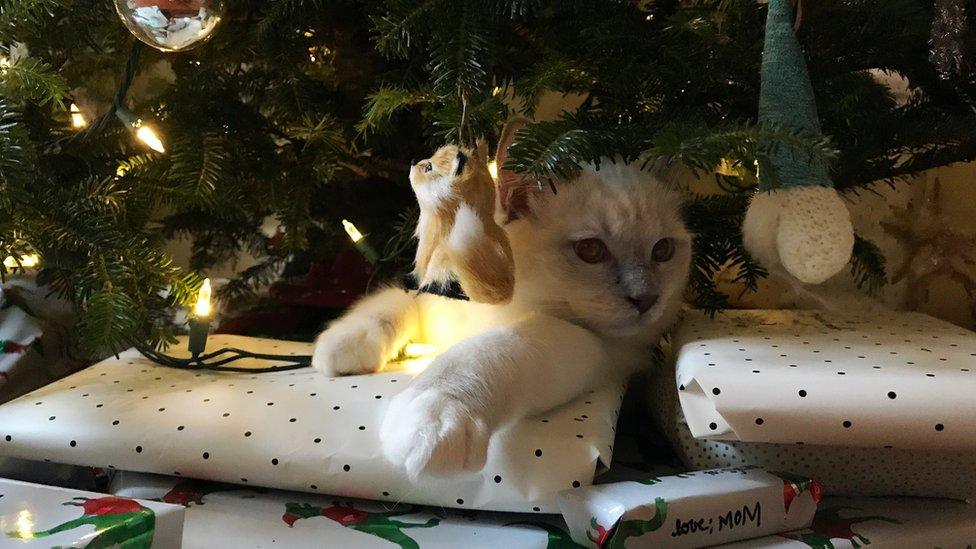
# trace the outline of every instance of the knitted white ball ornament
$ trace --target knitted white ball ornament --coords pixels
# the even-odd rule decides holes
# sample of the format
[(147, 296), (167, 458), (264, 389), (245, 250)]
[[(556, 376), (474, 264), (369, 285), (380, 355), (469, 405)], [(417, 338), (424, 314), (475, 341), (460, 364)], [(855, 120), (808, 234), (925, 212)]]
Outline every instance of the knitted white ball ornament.
[(760, 192), (754, 196), (747, 211), (742, 227), (744, 244), (748, 252), (763, 265), (772, 270), (783, 269), (798, 280), (808, 284), (820, 284), (843, 269), (849, 260), (854, 245), (854, 233), (848, 209), (834, 188), (819, 186), (806, 186)]

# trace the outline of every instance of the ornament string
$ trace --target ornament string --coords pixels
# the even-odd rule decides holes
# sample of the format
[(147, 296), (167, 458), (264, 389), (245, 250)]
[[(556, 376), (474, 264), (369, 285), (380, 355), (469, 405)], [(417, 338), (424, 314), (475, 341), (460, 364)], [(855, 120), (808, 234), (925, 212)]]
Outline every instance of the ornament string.
[(803, 0), (793, 0), (794, 11), (795, 13), (794, 19), (793, 30), (795, 32), (799, 30), (802, 24), (803, 18)]

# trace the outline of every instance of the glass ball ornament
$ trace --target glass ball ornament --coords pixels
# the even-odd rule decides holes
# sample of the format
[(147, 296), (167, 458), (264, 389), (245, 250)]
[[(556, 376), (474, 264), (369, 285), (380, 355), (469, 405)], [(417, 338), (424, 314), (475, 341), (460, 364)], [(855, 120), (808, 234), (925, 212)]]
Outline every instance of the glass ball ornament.
[(200, 45), (210, 38), (220, 23), (224, 9), (224, 0), (113, 0), (117, 13), (129, 31), (141, 41), (162, 51), (171, 52), (185, 51)]

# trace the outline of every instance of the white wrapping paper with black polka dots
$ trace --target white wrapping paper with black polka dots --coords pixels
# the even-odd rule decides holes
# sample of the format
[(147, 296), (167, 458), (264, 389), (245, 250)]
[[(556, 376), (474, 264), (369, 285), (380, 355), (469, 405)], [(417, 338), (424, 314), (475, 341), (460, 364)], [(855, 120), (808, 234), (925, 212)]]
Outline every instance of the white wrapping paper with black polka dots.
[[(752, 442), (696, 438), (690, 429), (678, 398), (680, 394), (674, 368), (665, 367), (652, 371), (647, 402), (652, 416), (677, 451), (686, 467), (697, 470), (721, 467), (758, 466), (770, 470), (787, 471), (817, 479), (824, 487), (826, 493), (853, 496), (911, 496), (967, 499), (976, 496), (976, 452), (963, 449), (916, 449), (896, 448), (891, 445), (868, 447), (852, 445), (816, 445), (804, 442), (810, 428), (802, 416), (795, 417), (796, 441), (782, 443)], [(752, 383), (751, 370), (763, 368), (751, 367), (740, 376), (741, 384)], [(763, 414), (770, 415), (769, 409), (763, 402), (757, 401), (752, 404)], [(835, 407), (852, 410), (849, 399), (837, 401)], [(732, 392), (740, 384), (731, 384), (721, 393)], [(737, 336), (729, 336), (727, 330), (720, 335), (742, 340)], [(776, 316), (761, 314), (768, 321)], [(898, 430), (897, 425), (888, 430)]]
[[(378, 428), (388, 401), (409, 383), (412, 375), (401, 372), (329, 378), (311, 370), (261, 374), (196, 372), (160, 367), (131, 350), (0, 406), (0, 455), (73, 464), (97, 466), (291, 490), (461, 508), (532, 512), (558, 512), (554, 493), (569, 487), (590, 484), (596, 471), (611, 460), (614, 428), (623, 391), (617, 386), (589, 394), (544, 415), (523, 420), (495, 434), (491, 442), (487, 463), (481, 472), (449, 478), (430, 478), (414, 483), (381, 456)], [(311, 344), (219, 335), (210, 337), (209, 347), (240, 347), (251, 351), (285, 354), (311, 354)]]
[(864, 314), (845, 314), (802, 311), (729, 311), (710, 317), (690, 311), (675, 334), (676, 377), (682, 409), (692, 436), (708, 439), (905, 449), (976, 450), (976, 333), (919, 313), (891, 312)]

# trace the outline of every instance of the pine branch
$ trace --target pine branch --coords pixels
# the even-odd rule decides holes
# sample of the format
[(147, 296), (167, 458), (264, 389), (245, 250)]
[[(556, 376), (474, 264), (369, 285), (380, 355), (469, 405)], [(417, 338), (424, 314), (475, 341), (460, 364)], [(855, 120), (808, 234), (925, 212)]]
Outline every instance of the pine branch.
[(73, 0), (5, 0), (0, 7), (0, 43), (8, 43), (15, 42), (24, 32), (33, 27), (40, 26), (50, 20), (58, 9), (68, 8)]
[(735, 282), (741, 284), (744, 291), (756, 291), (759, 279), (767, 276), (766, 271), (749, 257), (742, 244), (740, 228), (748, 201), (748, 193), (697, 196), (685, 206), (684, 217), (689, 229), (694, 235), (692, 268), (689, 280), (689, 288), (696, 306), (710, 312), (726, 308), (729, 298), (717, 288), (715, 277), (722, 270), (733, 270), (736, 274)]
[(784, 148), (796, 155), (818, 163), (827, 164), (837, 155), (828, 138), (793, 128), (761, 125), (751, 126), (734, 126), (723, 128), (707, 128), (701, 126), (675, 123), (668, 125), (654, 135), (652, 148), (646, 154), (651, 157), (665, 157), (672, 161), (679, 161), (699, 173), (709, 173), (725, 159), (731, 159), (742, 164), (751, 164), (751, 160), (762, 159)]
[(364, 108), (362, 120), (356, 124), (356, 130), (363, 135), (371, 132), (386, 135), (390, 134), (394, 129), (391, 121), (395, 114), (412, 106), (429, 101), (428, 94), (418, 91), (410, 90), (401, 86), (385, 85), (370, 95)]
[(855, 241), (850, 262), (851, 266), (851, 273), (857, 287), (864, 289), (870, 294), (875, 294), (887, 283), (886, 260), (879, 247), (872, 242), (855, 234)]
[(29, 143), (23, 129), (19, 124), (19, 113), (0, 97), (0, 211), (10, 211), (13, 207), (13, 200), (18, 198), (23, 199), (27, 198), (26, 191), (30, 186), (34, 176), (31, 171), (32, 160), (29, 154)]
[(480, 0), (462, 0), (456, 3), (455, 8), (458, 12), (456, 19), (449, 21), (450, 31), (442, 40), (435, 41), (432, 46), (431, 64), (432, 82), (434, 90), (444, 96), (455, 94), (465, 97), (470, 97), (485, 89), (488, 83), (488, 69), (492, 63), (489, 32), (487, 27), (485, 14), (482, 9), (483, 5)]
[(540, 179), (551, 178), (570, 179), (580, 171), (582, 163), (592, 156), (589, 139), (586, 132), (576, 127), (570, 120), (562, 119), (557, 121), (529, 124), (518, 130), (516, 137), (510, 149), (506, 168)]
[(65, 110), (64, 100), (70, 88), (64, 78), (60, 75), (47, 63), (39, 59), (24, 57), (14, 61), (7, 67), (0, 67), (0, 77), (3, 87), (4, 95), (11, 100), (20, 103), (32, 102), (42, 106), (50, 105), (57, 110)]
[(140, 316), (136, 303), (122, 290), (108, 286), (93, 294), (83, 302), (83, 312), (82, 319), (78, 327), (80, 340), (86, 348), (98, 354), (120, 352), (137, 341), (134, 337), (140, 331)]
[(382, 53), (390, 57), (404, 59), (408, 57), (411, 51), (420, 38), (429, 31), (429, 20), (438, 12), (451, 5), (450, 0), (423, 0), (419, 2), (411, 0), (393, 0), (385, 3), (385, 10), (378, 14), (371, 17), (376, 48)]
[(215, 194), (220, 185), (228, 176), (230, 156), (224, 145), (222, 136), (209, 132), (202, 135), (185, 137), (174, 144), (170, 153), (171, 165), (169, 172), (169, 178), (176, 190), (204, 205), (212, 205), (216, 199)]

